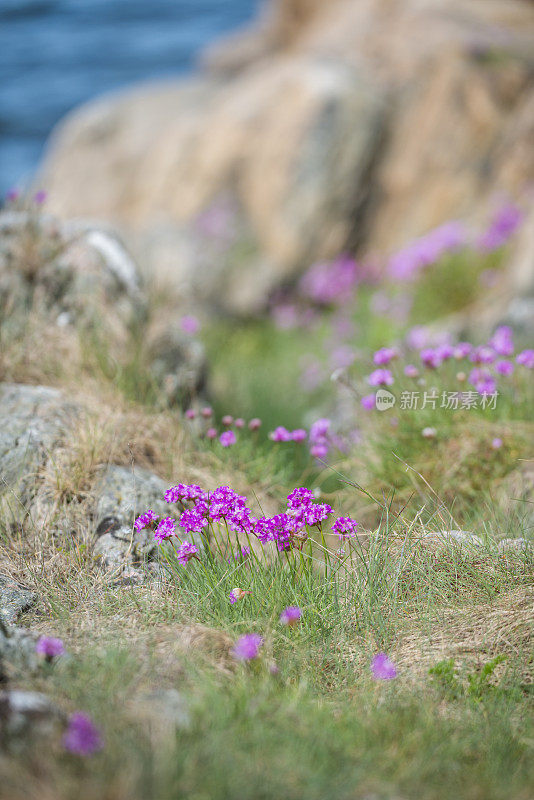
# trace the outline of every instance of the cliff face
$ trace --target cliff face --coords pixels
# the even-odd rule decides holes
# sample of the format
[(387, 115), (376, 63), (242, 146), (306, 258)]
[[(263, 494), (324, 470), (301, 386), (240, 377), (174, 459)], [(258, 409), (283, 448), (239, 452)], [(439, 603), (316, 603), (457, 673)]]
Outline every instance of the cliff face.
[(248, 313), (261, 309), (269, 292), (315, 260), (332, 257), (348, 247), (368, 252), (386, 252), (448, 218), (469, 217), (483, 210), (497, 193), (520, 197), (534, 178), (534, 5), (522, 0), (367, 0), (277, 0), (255, 28), (213, 48), (204, 58), (204, 70), (184, 83), (147, 86), (99, 100), (72, 114), (55, 134), (43, 172), (53, 212), (96, 216), (119, 225), (151, 270), (171, 276), (182, 290), (230, 311)]

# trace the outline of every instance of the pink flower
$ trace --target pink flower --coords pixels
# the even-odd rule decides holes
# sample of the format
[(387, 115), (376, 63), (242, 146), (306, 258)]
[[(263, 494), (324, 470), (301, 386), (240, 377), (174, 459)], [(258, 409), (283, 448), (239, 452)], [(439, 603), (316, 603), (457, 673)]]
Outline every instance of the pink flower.
[(284, 625), (293, 626), (298, 622), (302, 615), (301, 609), (297, 606), (291, 606), (285, 608), (282, 612), (280, 616), (280, 623)]
[(498, 327), (489, 341), (488, 344), (498, 355), (505, 356), (511, 356), (514, 351), (513, 332), (511, 327), (505, 325)]
[(149, 526), (152, 522), (156, 521), (159, 517), (150, 509), (141, 515), (135, 520), (134, 525), (135, 529), (139, 531)]
[(503, 444), (503, 440), (497, 437), (492, 440), (492, 445), (491, 443), (492, 449), (496, 450), (501, 448)]
[(203, 418), (208, 419), (212, 417), (213, 413), (213, 411), (211, 407), (203, 407), (201, 410), (201, 414)]
[(409, 364), (405, 366), (404, 371), (404, 375), (410, 378), (417, 378), (419, 375), (419, 370), (414, 365), (410, 364)]
[(177, 550), (176, 553), (179, 563), (185, 566), (192, 558), (197, 557), (198, 549), (195, 545), (188, 542), (184, 541)]
[(228, 427), (232, 426), (234, 422), (234, 419), (232, 415), (224, 415), (222, 418), (221, 423), (222, 421), (223, 426)]
[(196, 418), (196, 410), (191, 408), (187, 410), (186, 409), (185, 416), (187, 419), (192, 420)]
[(282, 426), (278, 426), (274, 431), (269, 434), (270, 439), (275, 442), (288, 442), (292, 440), (292, 436), (290, 432), (286, 428)]
[(514, 364), (510, 361), (504, 360), (502, 361), (498, 361), (495, 365), (495, 371), (500, 374), (504, 376), (509, 376), (513, 373), (514, 369)]
[(161, 520), (155, 532), (154, 537), (157, 541), (161, 542), (175, 536), (175, 527), (176, 523), (174, 519), (170, 517), (166, 517)]
[(375, 352), (373, 359), (373, 363), (377, 366), (387, 366), (398, 354), (395, 348), (388, 347), (384, 347)]
[(375, 394), (369, 394), (362, 397), (361, 402), (362, 407), (366, 410), (371, 410), (375, 408), (376, 404), (376, 398)]
[(373, 677), (378, 680), (390, 680), (396, 678), (398, 673), (397, 669), (394, 663), (389, 659), (385, 653), (379, 653), (373, 657), (371, 664), (371, 669)]
[(340, 540), (351, 538), (354, 538), (357, 534), (358, 523), (350, 517), (341, 517), (336, 520), (332, 526), (332, 531), (337, 534)]
[(245, 423), (243, 419), (241, 418), (236, 418), (234, 423), (236, 428), (238, 429), (242, 429), (244, 427)]
[(103, 742), (100, 733), (88, 715), (82, 712), (77, 712), (72, 714), (69, 720), (68, 727), (63, 739), (63, 745), (66, 750), (74, 754), (84, 756), (92, 755), (103, 747)]
[(304, 429), (296, 429), (291, 432), (291, 437), (294, 442), (300, 443), (305, 441), (307, 437), (307, 431)]
[(206, 433), (206, 437), (211, 440), (213, 440), (217, 438), (217, 431), (215, 428), (211, 427), (207, 429)]
[(47, 660), (51, 660), (54, 658), (65, 654), (65, 649), (62, 640), (58, 639), (58, 638), (42, 636), (38, 641), (36, 647), (36, 651), (39, 655), (43, 655)]
[(516, 359), (516, 363), (520, 365), (524, 366), (528, 368), (534, 368), (534, 349), (526, 349), (517, 355)]
[(247, 634), (239, 638), (231, 652), (235, 659), (243, 661), (248, 661), (257, 658), (260, 649), (263, 644), (263, 637), (258, 634), (253, 633)]
[(237, 441), (236, 436), (234, 432), (230, 430), (224, 432), (220, 435), (219, 440), (223, 447), (229, 447), (234, 445)]
[(437, 349), (430, 348), (426, 348), (420, 351), (420, 355), (421, 359), (426, 367), (433, 369), (437, 369), (442, 363), (442, 359)]
[(183, 331), (188, 334), (193, 336), (199, 332), (200, 328), (200, 324), (198, 320), (195, 316), (191, 315), (186, 315), (181, 318), (181, 326)]
[(251, 419), (248, 426), (250, 431), (257, 431), (261, 427), (262, 423), (260, 419), (258, 418), (254, 418), (252, 419)]
[(375, 386), (392, 385), (394, 381), (392, 373), (386, 369), (377, 369), (368, 376), (367, 381), (371, 386)]

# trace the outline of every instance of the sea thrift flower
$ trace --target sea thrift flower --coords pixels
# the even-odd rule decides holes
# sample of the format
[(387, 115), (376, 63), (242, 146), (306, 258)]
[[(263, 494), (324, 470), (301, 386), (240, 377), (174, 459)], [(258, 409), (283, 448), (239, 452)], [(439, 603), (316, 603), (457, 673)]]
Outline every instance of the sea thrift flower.
[(217, 438), (218, 433), (216, 429), (212, 427), (209, 427), (206, 432), (206, 436), (208, 439), (213, 440)]
[(413, 349), (420, 350), (429, 344), (429, 331), (423, 326), (415, 326), (409, 330), (406, 337), (406, 341), (409, 347)]
[(174, 519), (170, 517), (166, 517), (161, 520), (155, 532), (154, 536), (156, 540), (160, 542), (170, 538), (175, 535), (175, 527), (176, 523)]
[(211, 407), (203, 407), (201, 410), (201, 414), (203, 418), (208, 419), (212, 417), (213, 413), (213, 411)]
[(179, 522), (180, 526), (184, 528), (189, 533), (201, 533), (204, 527), (208, 526), (208, 521), (206, 518), (204, 510), (197, 507), (184, 511), (180, 517)]
[(518, 354), (516, 358), (516, 363), (520, 365), (524, 366), (528, 368), (534, 368), (534, 349), (527, 349)]
[(304, 429), (294, 429), (291, 434), (292, 441), (299, 443), (304, 442), (307, 437), (307, 431)]
[(494, 394), (496, 390), (496, 382), (492, 375), (487, 370), (480, 368), (476, 368), (469, 374), (469, 381), (475, 388), (479, 394)]
[(250, 420), (249, 425), (248, 423), (249, 430), (254, 431), (258, 431), (261, 426), (261, 420), (258, 418), (254, 418)]
[(139, 531), (149, 526), (152, 522), (156, 521), (159, 517), (155, 512), (150, 509), (141, 515), (135, 520), (134, 525), (135, 529)]
[(376, 398), (375, 394), (370, 394), (362, 397), (361, 402), (361, 406), (366, 410), (371, 410), (375, 408), (376, 404)]
[(219, 438), (220, 443), (224, 447), (229, 447), (234, 445), (237, 441), (235, 433), (229, 430), (222, 433)]
[(69, 720), (68, 727), (63, 739), (63, 745), (66, 750), (74, 754), (82, 756), (87, 756), (91, 755), (103, 747), (103, 742), (99, 731), (88, 715), (82, 712), (77, 712), (72, 714)]
[(486, 346), (482, 346), (474, 349), (471, 353), (469, 358), (472, 363), (479, 364), (492, 364), (495, 360), (495, 351), (490, 347)]
[(518, 207), (508, 203), (501, 207), (494, 216), (488, 228), (480, 238), (478, 244), (480, 250), (487, 252), (492, 251), (503, 246), (521, 223), (523, 218), (523, 213)]
[(223, 426), (228, 427), (232, 426), (234, 420), (233, 416), (229, 415), (224, 415), (222, 418), (221, 423), (222, 421)]
[(425, 427), (422, 431), (422, 436), (427, 439), (432, 439), (436, 437), (437, 433), (436, 429), (432, 427)]
[(417, 378), (419, 375), (419, 371), (416, 366), (412, 365), (413, 364), (409, 364), (405, 366), (404, 371), (404, 375), (410, 378)]
[(392, 373), (386, 369), (377, 369), (368, 376), (367, 381), (371, 386), (377, 386), (392, 385), (394, 381)]
[(302, 615), (301, 609), (297, 606), (291, 606), (285, 608), (282, 612), (280, 616), (280, 623), (291, 627), (295, 625), (300, 619)]
[(180, 500), (197, 500), (201, 498), (203, 494), (203, 491), (200, 486), (193, 484), (189, 485), (185, 484), (178, 484), (177, 486), (171, 487), (167, 490), (164, 496), (165, 501), (170, 503), (179, 501)]
[(351, 538), (354, 538), (357, 534), (358, 523), (350, 517), (341, 517), (336, 520), (332, 526), (332, 531), (337, 534), (340, 540)]
[(263, 637), (258, 634), (253, 633), (247, 634), (239, 638), (231, 652), (235, 659), (243, 661), (248, 661), (257, 658), (260, 649), (263, 644)]
[(313, 504), (302, 509), (300, 517), (308, 527), (318, 526), (333, 512), (333, 508), (327, 504)]
[(198, 558), (197, 553), (198, 553), (198, 549), (194, 544), (184, 541), (176, 551), (177, 558), (180, 564), (185, 565), (194, 557)]
[(191, 408), (187, 410), (186, 409), (185, 416), (187, 419), (192, 420), (196, 418), (196, 410)]
[(20, 195), (20, 191), (16, 188), (12, 187), (14, 188), (9, 189), (6, 194), (6, 202), (10, 203), (14, 203), (15, 202), (19, 199)]
[(301, 293), (319, 305), (329, 305), (347, 300), (351, 291), (359, 280), (358, 266), (354, 260), (348, 256), (344, 255), (332, 262), (313, 265), (302, 278), (299, 285)]
[(238, 429), (242, 429), (244, 427), (245, 423), (243, 419), (241, 418), (236, 418), (234, 423), (236, 428)]
[(439, 353), (436, 349), (432, 348), (425, 348), (420, 352), (420, 356), (423, 363), (426, 367), (433, 369), (437, 369), (442, 364), (442, 359)]
[(287, 496), (288, 504), (288, 508), (293, 509), (299, 509), (311, 505), (315, 499), (314, 494), (311, 490), (302, 487), (300, 488), (296, 488)]
[(499, 374), (505, 376), (510, 376), (514, 370), (514, 366), (512, 362), (504, 360), (496, 363), (495, 366), (495, 371)]
[(473, 348), (471, 344), (466, 342), (459, 342), (454, 348), (454, 359), (460, 360), (466, 358), (471, 352)]
[(54, 658), (65, 654), (65, 649), (62, 640), (58, 639), (58, 638), (42, 636), (38, 641), (36, 647), (36, 652), (40, 655), (44, 656), (47, 660), (51, 660)]
[(395, 348), (388, 347), (384, 347), (375, 352), (373, 359), (373, 363), (377, 366), (386, 366), (399, 354)]
[(390, 680), (396, 678), (398, 673), (396, 666), (388, 657), (385, 653), (379, 653), (373, 657), (371, 664), (371, 671), (374, 678), (378, 680)]
[(183, 331), (187, 334), (192, 336), (198, 333), (200, 329), (200, 325), (199, 321), (195, 316), (191, 315), (186, 315), (181, 318), (181, 326)]
[(274, 431), (269, 434), (270, 439), (275, 442), (288, 442), (292, 440), (292, 436), (290, 432), (286, 428), (282, 426), (278, 426)]
[(503, 442), (501, 438), (495, 437), (492, 441), (491, 445), (494, 450), (502, 448)]
[(47, 192), (44, 190), (39, 190), (34, 196), (34, 202), (39, 205), (42, 205), (46, 200), (47, 196)]
[(229, 595), (230, 603), (233, 604), (239, 600), (243, 599), (246, 596), (253, 593), (250, 591), (242, 589), (238, 587), (232, 590)]
[(505, 356), (511, 356), (514, 351), (513, 332), (511, 327), (505, 325), (498, 327), (489, 341), (488, 344), (498, 355)]

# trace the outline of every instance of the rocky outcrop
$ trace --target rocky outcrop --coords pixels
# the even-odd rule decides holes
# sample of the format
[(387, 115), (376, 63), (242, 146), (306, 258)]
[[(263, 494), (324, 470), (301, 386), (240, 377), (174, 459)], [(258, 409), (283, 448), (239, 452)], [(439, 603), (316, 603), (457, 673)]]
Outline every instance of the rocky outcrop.
[(61, 221), (34, 209), (9, 211), (0, 214), (0, 318), (9, 316), (11, 327), (27, 328), (29, 310), (41, 316), (41, 336), (50, 335), (52, 328), (61, 341), (54, 341), (54, 349), (63, 348), (73, 361), (80, 360), (83, 349), (91, 349), (115, 364), (124, 365), (137, 348), (151, 380), (157, 383), (168, 403), (188, 405), (205, 387), (205, 361), (203, 348), (199, 342), (179, 329), (176, 309), (165, 309), (166, 337), (162, 338), (159, 322), (150, 320), (147, 292), (136, 264), (121, 240), (112, 229), (83, 220)]
[(170, 276), (185, 293), (226, 311), (250, 314), (262, 307), (273, 288), (290, 280), (310, 262), (337, 255), (347, 247), (366, 252), (387, 252), (447, 219), (470, 216), (498, 192), (518, 197), (534, 177), (532, 138), (534, 7), (523, 0), (435, 0), (423, 4), (417, 0), (277, 0), (256, 28), (211, 52), (205, 74), (182, 84), (145, 87), (94, 102), (69, 117), (56, 133), (40, 180), (49, 187), (51, 207), (62, 215), (88, 214), (118, 223), (150, 269)]

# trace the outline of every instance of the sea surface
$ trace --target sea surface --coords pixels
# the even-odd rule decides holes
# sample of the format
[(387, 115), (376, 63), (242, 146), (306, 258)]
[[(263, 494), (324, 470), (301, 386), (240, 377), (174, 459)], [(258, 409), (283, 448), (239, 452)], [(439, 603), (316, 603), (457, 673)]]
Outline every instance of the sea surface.
[(147, 80), (177, 76), (191, 70), (201, 49), (224, 33), (240, 27), (254, 17), (261, 0), (0, 0), (0, 198), (10, 187), (22, 184), (30, 179), (42, 155), (45, 142), (52, 128), (67, 112), (81, 103), (101, 94)]

